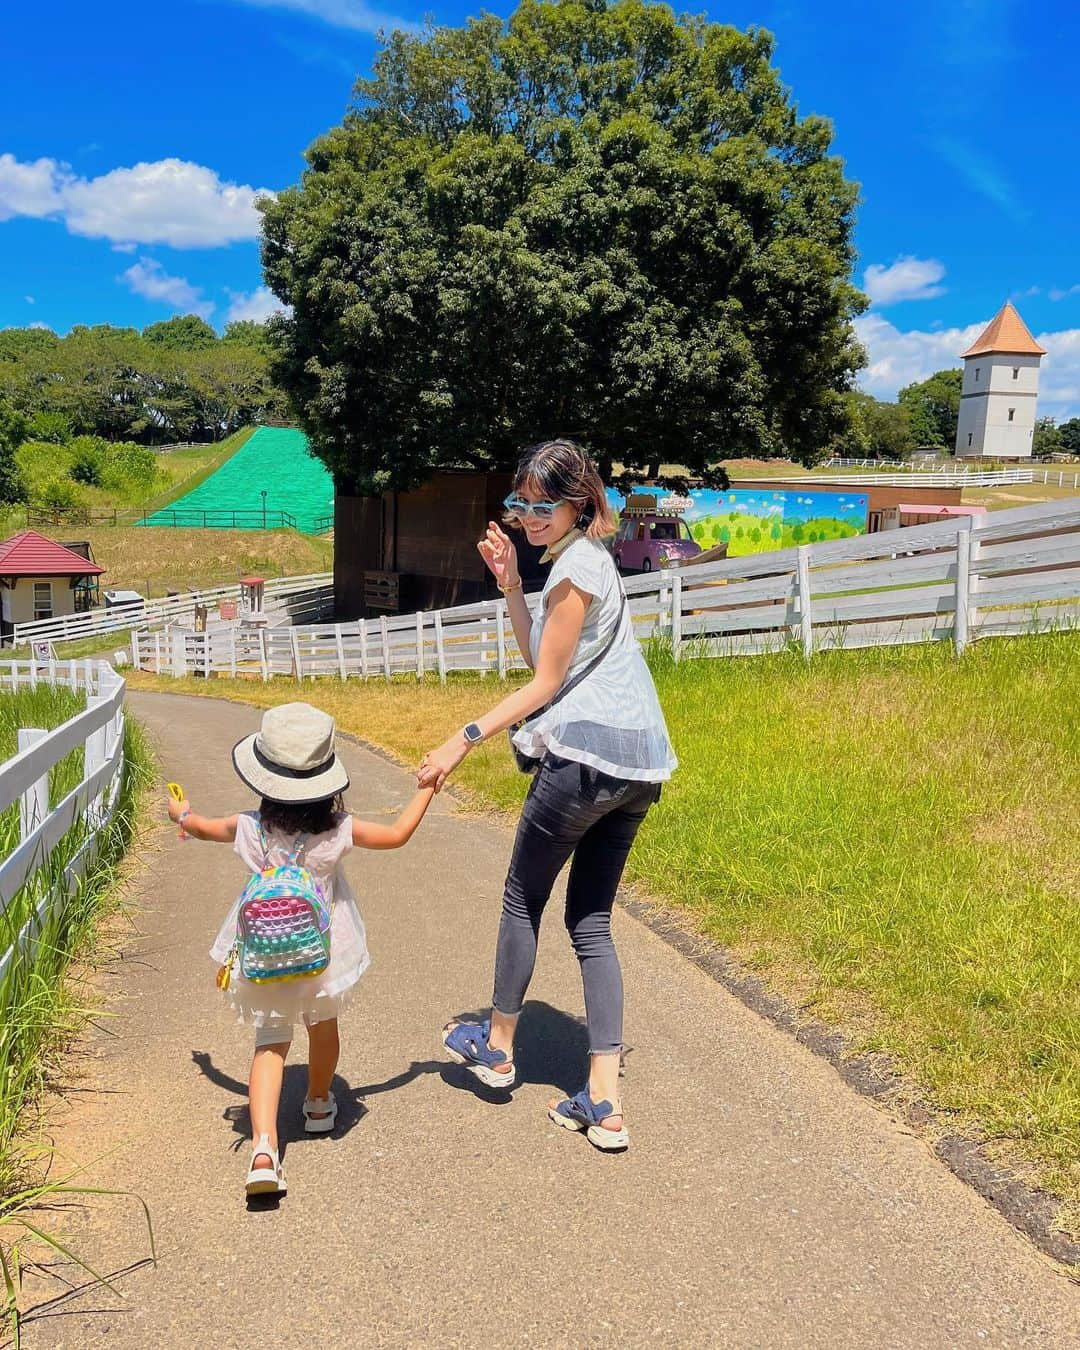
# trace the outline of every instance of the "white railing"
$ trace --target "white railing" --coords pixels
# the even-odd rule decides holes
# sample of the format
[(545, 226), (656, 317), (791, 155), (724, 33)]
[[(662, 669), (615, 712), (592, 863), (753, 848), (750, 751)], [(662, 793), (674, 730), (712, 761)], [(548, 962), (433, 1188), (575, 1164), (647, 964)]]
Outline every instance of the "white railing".
[[(808, 657), (814, 650), (951, 639), (959, 651), (975, 638), (1032, 631), (1080, 619), (1080, 498), (998, 512), (976, 519), (966, 517), (627, 578), (625, 583), (634, 630), (643, 642), (658, 636), (670, 642), (677, 660), (684, 655), (734, 655), (770, 652), (796, 640)], [(175, 675), (367, 678), (470, 670), (502, 676), (522, 666), (504, 599), (439, 611), (241, 634), (233, 630), (196, 634), (132, 632), (132, 661), (140, 669)]]
[[(72, 893), (95, 856), (102, 829), (113, 817), (119, 795), (124, 755), (124, 682), (106, 662), (29, 662), (9, 661), (0, 663), (0, 691), (51, 683), (86, 689), (86, 708), (51, 731), (23, 727), (18, 734), (18, 752), (0, 767), (0, 812), (20, 801), (20, 842), (0, 864), (0, 910), (6, 910), (17, 893), (49, 860), (67, 834), (81, 821), (88, 826), (83, 844), (67, 862), (59, 881), (46, 890), (0, 957), (0, 977), (15, 954), (33, 940), (50, 906)], [(84, 748), (83, 780), (52, 808), (49, 804), (49, 771), (75, 749)]]
[[(159, 627), (193, 615), (197, 605), (216, 606), (224, 600), (239, 603), (240, 589), (237, 582), (229, 585), (196, 591), (153, 601), (138, 601), (51, 619), (14, 624), (13, 645), (20, 646), (37, 641), (67, 642), (127, 630), (135, 626)], [(333, 573), (326, 572), (301, 576), (269, 579), (265, 585), (265, 608), (271, 613), (285, 609), (295, 617), (315, 617), (332, 609), (333, 595)]]
[(994, 469), (981, 469), (970, 466), (953, 464), (943, 468), (927, 468), (925, 464), (918, 461), (905, 462), (833, 457), (814, 471), (837, 468), (864, 468), (888, 471), (875, 475), (861, 474), (848, 480), (837, 477), (835, 481), (864, 482), (872, 485), (895, 484), (897, 473), (919, 485), (920, 480), (933, 478), (933, 484), (941, 485), (946, 477), (952, 480), (951, 485), (972, 486), (993, 486), (1011, 483), (1036, 483), (1074, 490), (1080, 489), (1080, 471), (1069, 469), (1053, 469), (1043, 465)]

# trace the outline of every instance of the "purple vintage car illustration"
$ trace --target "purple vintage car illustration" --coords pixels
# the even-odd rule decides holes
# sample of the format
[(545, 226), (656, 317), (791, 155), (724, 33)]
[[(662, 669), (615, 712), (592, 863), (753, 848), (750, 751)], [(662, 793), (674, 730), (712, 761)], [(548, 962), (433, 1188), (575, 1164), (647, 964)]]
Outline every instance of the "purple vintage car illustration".
[(703, 551), (692, 537), (689, 527), (680, 515), (689, 503), (680, 498), (665, 498), (658, 501), (654, 494), (638, 494), (630, 497), (620, 514), (619, 524), (612, 543), (613, 558), (620, 570), (646, 573), (662, 568), (681, 565), (698, 556)]

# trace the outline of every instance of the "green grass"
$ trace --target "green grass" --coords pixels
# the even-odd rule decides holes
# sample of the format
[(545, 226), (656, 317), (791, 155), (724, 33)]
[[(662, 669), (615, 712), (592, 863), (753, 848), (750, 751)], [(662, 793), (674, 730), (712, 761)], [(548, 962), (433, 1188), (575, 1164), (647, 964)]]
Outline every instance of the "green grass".
[[(119, 867), (136, 826), (137, 806), (151, 778), (151, 756), (140, 729), (129, 718), (126, 733), (127, 766), (113, 820), (104, 830), (97, 858), (69, 900), (48, 907), (37, 942), (25, 953), (12, 959), (0, 984), (0, 1209), (23, 1183), (37, 1150), (28, 1136), (29, 1113), (50, 1073), (60, 1046), (85, 1017), (85, 993), (65, 978), (70, 962), (87, 953), (98, 917), (111, 905)], [(84, 696), (66, 689), (45, 687), (0, 694), (0, 753), (5, 759), (15, 752), (19, 726), (54, 727), (84, 707)], [(3, 916), (0, 946), (7, 948), (40, 898), (60, 879), (65, 865), (85, 840), (85, 826), (79, 825), (68, 833), (57, 850), (13, 898)], [(49, 798), (52, 807), (82, 779), (84, 753), (78, 748), (51, 770)], [(17, 802), (0, 816), (0, 856), (6, 856), (18, 838), (18, 806)]]
[[(263, 505), (262, 490), (266, 491), (265, 505), (269, 513), (285, 511), (293, 514), (300, 530), (311, 532), (318, 519), (333, 513), (334, 491), (332, 479), (322, 462), (310, 454), (306, 436), (297, 429), (259, 427), (219, 468), (170, 504), (177, 512), (242, 510), (258, 515)], [(167, 516), (156, 521), (151, 517), (149, 525), (170, 523)]]
[[(1076, 832), (1080, 811), (1080, 633), (978, 642), (958, 662), (948, 643), (818, 654), (808, 666), (796, 655), (673, 663), (656, 651), (652, 666), (681, 764), (630, 855), (630, 877), (685, 910), (689, 918), (813, 1015), (846, 1030), (856, 1048), (887, 1050), (944, 1113), (1002, 1143), (1032, 1178), (1066, 1200), (1068, 1221), (1080, 1230), (1080, 880)], [(132, 684), (235, 698), (261, 707), (305, 697), (335, 715), (340, 726), (393, 751), (408, 763), (496, 701), (506, 686), (474, 676), (453, 677), (446, 687), (409, 678), (386, 683), (178, 681), (133, 675)], [(468, 757), (455, 778), (478, 803), (516, 811), (527, 787), (499, 737)]]

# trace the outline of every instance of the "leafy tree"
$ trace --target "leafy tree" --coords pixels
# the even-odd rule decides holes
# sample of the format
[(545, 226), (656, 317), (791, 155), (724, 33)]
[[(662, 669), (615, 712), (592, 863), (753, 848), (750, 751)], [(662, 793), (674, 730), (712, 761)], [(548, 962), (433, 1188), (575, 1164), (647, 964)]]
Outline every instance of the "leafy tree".
[(1036, 457), (1042, 457), (1064, 450), (1064, 445), (1061, 430), (1057, 427), (1055, 419), (1049, 416), (1044, 416), (1036, 420), (1033, 434), (1032, 455)]
[(950, 449), (955, 446), (962, 379), (962, 372), (954, 367), (936, 372), (924, 381), (907, 386), (899, 391), (899, 402), (908, 408), (911, 432), (915, 446), (943, 446)]
[(14, 503), (26, 500), (26, 486), (24, 477), (16, 458), (16, 452), (25, 439), (28, 431), (27, 419), (7, 402), (0, 397), (0, 503)]
[(254, 348), (262, 352), (270, 352), (266, 323), (259, 323), (252, 320), (238, 320), (227, 324), (222, 335), (221, 342), (225, 344), (234, 344)]
[(901, 459), (912, 451), (920, 442), (913, 432), (912, 423), (913, 409), (910, 403), (891, 403), (874, 399), (867, 395), (860, 395), (860, 413), (868, 449), (873, 456), (891, 459)]
[(263, 268), (271, 288), (293, 312), (269, 320), (275, 375), (341, 487), (366, 493), (416, 484), (442, 466), (509, 466), (522, 443), (553, 432), (578, 436), (609, 470), (616, 460), (635, 472), (672, 462), (702, 473), (718, 453), (810, 457), (848, 422), (845, 391), (862, 356), (849, 321), (866, 303), (849, 282), (856, 189), (830, 151), (831, 126), (818, 116), (800, 119), (772, 64), (773, 38), (762, 30), (740, 31), (639, 0), (524, 0), (506, 23), (493, 15), (414, 36), (394, 33), (344, 123), (311, 145), (302, 185), (263, 202)]
[(72, 458), (67, 474), (74, 482), (91, 486), (99, 486), (102, 482), (108, 451), (108, 442), (96, 436), (81, 436), (73, 439), (68, 448)]
[(1080, 455), (1080, 417), (1074, 417), (1062, 423), (1058, 429), (1062, 449), (1076, 455)]
[(29, 419), (29, 436), (38, 441), (49, 442), (60, 445), (68, 444), (72, 436), (72, 427), (69, 418), (60, 413), (42, 410), (33, 413)]
[(206, 322), (194, 314), (174, 316), (168, 320), (152, 324), (143, 330), (143, 337), (147, 342), (154, 343), (173, 351), (196, 351), (215, 346), (219, 340), (215, 330)]

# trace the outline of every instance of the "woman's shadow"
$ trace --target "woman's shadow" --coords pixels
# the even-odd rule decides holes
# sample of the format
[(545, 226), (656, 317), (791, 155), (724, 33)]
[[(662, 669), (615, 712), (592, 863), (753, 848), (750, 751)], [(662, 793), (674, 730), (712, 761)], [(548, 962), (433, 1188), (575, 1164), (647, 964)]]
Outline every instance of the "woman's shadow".
[[(587, 1080), (589, 1047), (587, 1030), (583, 1019), (539, 1000), (529, 1000), (523, 1007), (516, 1034), (514, 1058), (516, 1070), (515, 1088), (524, 1083), (546, 1084), (568, 1096), (576, 1094)], [(464, 1066), (452, 1063), (438, 1065), (444, 1082), (455, 1089), (468, 1091), (495, 1105), (507, 1105), (512, 1099), (514, 1089), (503, 1090), (485, 1086)], [(463, 1011), (452, 1020), (456, 1022), (483, 1022), (489, 1015), (488, 1009)]]
[[(349, 1133), (369, 1112), (365, 1099), (403, 1086), (424, 1074), (439, 1072), (444, 1066), (437, 1061), (414, 1061), (407, 1069), (385, 1081), (353, 1088), (336, 1073), (331, 1086), (339, 1109), (334, 1130), (328, 1135), (309, 1135), (303, 1130), (302, 1105), (306, 1095), (307, 1067), (301, 1062), (285, 1066), (279, 1114), (279, 1154), (283, 1160), (289, 1144), (303, 1140), (317, 1141), (324, 1138), (339, 1138)], [(248, 1083), (231, 1076), (216, 1066), (208, 1052), (192, 1050), (192, 1060), (201, 1073), (214, 1085), (243, 1099), (224, 1108), (223, 1117), (231, 1123), (235, 1136), (230, 1146), (235, 1153), (251, 1141), (252, 1133), (248, 1101)], [(248, 1209), (276, 1208), (278, 1201), (277, 1196), (249, 1197)]]

